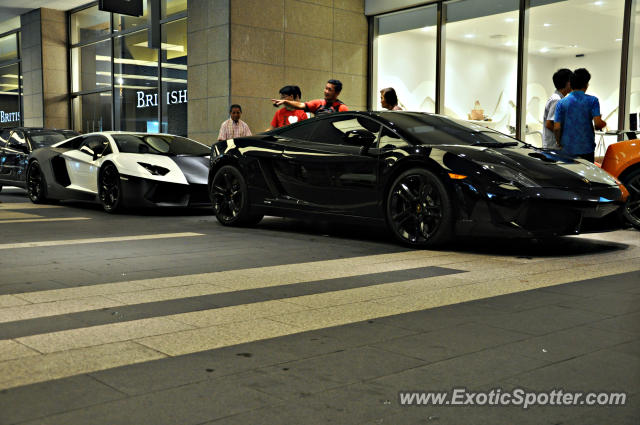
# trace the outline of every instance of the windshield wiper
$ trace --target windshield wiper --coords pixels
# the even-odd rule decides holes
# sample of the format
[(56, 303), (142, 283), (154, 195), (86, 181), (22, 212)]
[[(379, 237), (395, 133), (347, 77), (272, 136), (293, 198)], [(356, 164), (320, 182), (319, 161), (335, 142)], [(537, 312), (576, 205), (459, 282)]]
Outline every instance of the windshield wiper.
[(471, 146), (475, 146), (490, 147), (498, 148), (509, 147), (518, 146), (519, 142), (507, 142), (483, 141), (477, 141), (471, 144)]

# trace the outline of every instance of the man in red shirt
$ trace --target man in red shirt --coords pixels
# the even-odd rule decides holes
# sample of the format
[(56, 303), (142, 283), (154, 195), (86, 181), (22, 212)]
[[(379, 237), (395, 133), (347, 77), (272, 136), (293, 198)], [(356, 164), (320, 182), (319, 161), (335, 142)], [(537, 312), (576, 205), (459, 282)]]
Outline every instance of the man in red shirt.
[(348, 109), (346, 105), (338, 99), (338, 97), (342, 89), (342, 83), (338, 80), (331, 79), (327, 83), (324, 90), (324, 99), (320, 99), (304, 102), (280, 99), (271, 99), (274, 105), (278, 106), (283, 105), (289, 106), (295, 109), (299, 109), (313, 113), (317, 116), (328, 113), (348, 111)]
[[(307, 114), (302, 110), (294, 108), (285, 104), (284, 108), (279, 109), (275, 114), (271, 122), (271, 127), (267, 130), (270, 130), (292, 124), (301, 120), (307, 119)], [(301, 92), (299, 86), (285, 86), (280, 89), (281, 100), (290, 100), (299, 102), (301, 97)], [(279, 105), (273, 104), (277, 107)]]

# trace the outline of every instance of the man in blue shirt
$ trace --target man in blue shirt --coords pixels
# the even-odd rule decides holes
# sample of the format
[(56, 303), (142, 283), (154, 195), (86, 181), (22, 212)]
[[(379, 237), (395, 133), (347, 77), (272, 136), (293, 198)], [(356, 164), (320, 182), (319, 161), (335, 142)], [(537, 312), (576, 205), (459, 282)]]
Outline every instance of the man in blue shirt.
[(606, 122), (601, 119), (599, 101), (595, 96), (587, 95), (585, 92), (591, 77), (589, 72), (584, 67), (574, 71), (570, 81), (573, 91), (557, 103), (554, 120), (554, 133), (563, 153), (576, 158), (581, 158), (594, 162), (595, 141), (594, 126), (598, 131), (606, 126)]

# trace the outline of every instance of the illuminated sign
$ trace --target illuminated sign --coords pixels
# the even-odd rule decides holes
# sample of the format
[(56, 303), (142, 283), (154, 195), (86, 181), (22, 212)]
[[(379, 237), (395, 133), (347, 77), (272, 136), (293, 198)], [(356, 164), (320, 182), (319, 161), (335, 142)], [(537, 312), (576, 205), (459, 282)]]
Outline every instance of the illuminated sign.
[[(151, 94), (147, 94), (143, 91), (136, 91), (137, 101), (136, 108), (144, 108), (152, 106), (158, 106), (158, 93)], [(187, 89), (182, 90), (170, 91), (166, 93), (166, 104), (169, 105), (176, 104), (187, 103)]]
[(20, 120), (20, 113), (18, 112), (10, 112), (0, 111), (0, 122), (3, 123), (12, 122), (16, 122)]

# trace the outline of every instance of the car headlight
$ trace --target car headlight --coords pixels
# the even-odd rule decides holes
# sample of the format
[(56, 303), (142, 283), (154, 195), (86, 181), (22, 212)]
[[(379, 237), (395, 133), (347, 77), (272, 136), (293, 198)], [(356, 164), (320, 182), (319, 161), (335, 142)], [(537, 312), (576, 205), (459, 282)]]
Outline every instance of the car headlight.
[(148, 171), (150, 174), (154, 175), (163, 176), (167, 174), (170, 170), (166, 168), (163, 167), (150, 164), (141, 162), (138, 162), (138, 164)]
[(506, 166), (495, 164), (481, 164), (483, 169), (492, 172), (496, 174), (500, 177), (511, 183), (516, 183), (522, 186), (527, 187), (539, 187), (539, 184), (529, 178), (519, 171), (518, 171)]

